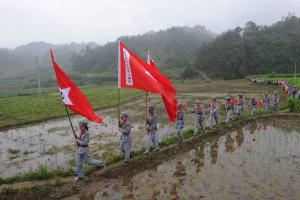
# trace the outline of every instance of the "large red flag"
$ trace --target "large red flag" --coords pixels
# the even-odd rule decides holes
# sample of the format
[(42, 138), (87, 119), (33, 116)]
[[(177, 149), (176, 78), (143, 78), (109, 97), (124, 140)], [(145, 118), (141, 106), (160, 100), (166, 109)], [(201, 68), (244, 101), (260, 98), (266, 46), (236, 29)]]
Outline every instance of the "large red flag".
[[(163, 96), (164, 101), (168, 102), (168, 105), (173, 103), (176, 92), (175, 88), (171, 87), (168, 79), (162, 79), (163, 75), (158, 71), (156, 67), (153, 67), (145, 62), (134, 54), (121, 42), (119, 42), (118, 53), (119, 54), (118, 59), (119, 66), (118, 67), (118, 88), (133, 88), (160, 94)], [(170, 121), (174, 122), (176, 113), (176, 107), (171, 107), (167, 106), (166, 109), (169, 115)]]
[(73, 111), (87, 118), (92, 121), (97, 122), (95, 123), (100, 123), (104, 120), (102, 116), (96, 116), (88, 100), (80, 90), (74, 83), (60, 67), (56, 62), (53, 55), (52, 50), (50, 50), (51, 57), (54, 70), (57, 78), (57, 82), (64, 104)]
[(147, 62), (151, 67), (152, 65), (152, 72), (153, 76), (157, 78), (158, 80), (162, 80), (163, 83), (165, 87), (168, 91), (171, 91), (171, 94), (162, 94), (162, 98), (164, 103), (170, 119), (172, 119), (171, 118), (175, 120), (176, 116), (177, 105), (176, 94), (176, 90), (174, 86), (173, 88), (171, 81), (161, 73), (159, 71), (155, 64), (155, 63), (151, 55), (149, 50), (148, 49), (147, 58)]

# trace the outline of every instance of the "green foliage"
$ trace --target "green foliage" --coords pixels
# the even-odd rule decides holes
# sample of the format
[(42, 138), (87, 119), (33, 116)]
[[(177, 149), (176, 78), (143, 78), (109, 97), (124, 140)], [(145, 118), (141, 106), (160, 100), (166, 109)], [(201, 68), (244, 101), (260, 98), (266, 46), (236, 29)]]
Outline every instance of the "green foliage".
[(250, 21), (242, 28), (238, 27), (232, 30), (230, 30), (220, 35), (212, 42), (207, 44), (200, 49), (196, 65), (199, 69), (214, 77), (229, 79), (243, 78), (248, 75), (274, 72), (279, 73), (290, 73), (294, 72), (294, 62), (297, 61), (300, 55), (300, 18), (290, 14), (278, 22), (270, 26), (259, 26)]
[(290, 112), (300, 112), (300, 100), (295, 98), (290, 98), (288, 102), (288, 107)]
[(267, 74), (266, 77), (271, 78), (275, 78), (276, 77), (276, 73), (272, 72), (272, 73)]
[[(169, 77), (179, 77), (185, 67), (193, 66), (199, 48), (203, 43), (211, 41), (214, 39), (214, 35), (208, 31), (202, 26), (196, 26), (192, 28), (186, 27), (174, 27), (163, 31), (155, 32), (149, 32), (142, 35), (134, 36), (129, 36), (118, 38), (123, 42), (135, 53), (146, 61), (146, 55), (148, 48), (151, 52), (152, 56), (156, 62), (157, 66)], [(117, 43), (116, 41), (93, 49), (88, 47), (78, 55), (72, 57), (73, 66), (75, 71), (86, 73), (101, 73), (109, 71), (113, 73), (111, 75), (107, 74), (106, 77), (111, 76), (116, 77), (117, 63)]]
[(14, 187), (4, 187), (2, 190), (2, 194), (9, 195), (9, 194), (13, 194), (18, 192), (18, 190), (13, 188)]
[(270, 80), (275, 81), (284, 80), (288, 82), (291, 86), (298, 88), (300, 88), (300, 76), (297, 76), (295, 79), (294, 75), (284, 74), (278, 74), (274, 75), (274, 77), (264, 76), (262, 77), (266, 80)]
[(182, 79), (189, 79), (199, 76), (199, 72), (194, 69), (195, 68), (188, 66), (190, 67), (185, 67), (185, 68), (181, 76)]
[(67, 170), (62, 169), (64, 168), (59, 168), (54, 170), (50, 170), (46, 165), (39, 165), (37, 169), (33, 171), (31, 170), (21, 175), (18, 175), (10, 177), (4, 179), (0, 178), (0, 185), (3, 184), (9, 184), (17, 182), (25, 181), (38, 180), (45, 180), (57, 177), (61, 177), (68, 176), (73, 174), (73, 172), (71, 169)]

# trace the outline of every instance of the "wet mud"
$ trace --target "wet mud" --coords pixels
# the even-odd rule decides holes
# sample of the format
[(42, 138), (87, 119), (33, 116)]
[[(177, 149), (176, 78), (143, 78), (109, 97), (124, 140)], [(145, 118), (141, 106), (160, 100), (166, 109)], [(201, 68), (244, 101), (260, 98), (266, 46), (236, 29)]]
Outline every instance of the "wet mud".
[(278, 114), (273, 116), (270, 115), (244, 121), (240, 124), (233, 124), (227, 129), (218, 129), (211, 131), (206, 135), (184, 141), (182, 145), (172, 145), (148, 156), (141, 156), (135, 158), (127, 164), (119, 163), (112, 165), (89, 176), (87, 180), (79, 182), (74, 182), (69, 179), (63, 186), (43, 186), (35, 188), (36, 192), (27, 190), (15, 194), (10, 197), (39, 198), (42, 193), (44, 198), (53, 199), (67, 197), (85, 199), (221, 199), (295, 199), (299, 198), (300, 176), (300, 134), (299, 115), (283, 114)]

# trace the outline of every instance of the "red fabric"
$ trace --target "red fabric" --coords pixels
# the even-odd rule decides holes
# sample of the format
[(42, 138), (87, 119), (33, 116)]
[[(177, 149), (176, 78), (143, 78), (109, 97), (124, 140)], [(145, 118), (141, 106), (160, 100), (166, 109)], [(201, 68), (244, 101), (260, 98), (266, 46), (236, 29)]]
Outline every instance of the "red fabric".
[[(60, 67), (56, 62), (53, 55), (52, 50), (50, 50), (51, 57), (53, 66), (57, 79), (57, 83), (62, 95), (63, 102), (64, 102), (66, 106), (76, 113), (77, 113), (97, 123), (101, 123), (103, 121), (103, 117), (101, 116), (96, 116), (88, 100), (80, 90), (74, 83)], [(68, 91), (65, 93), (61, 91), (63, 91)]]
[(236, 105), (236, 101), (237, 103), (236, 99), (230, 99), (230, 104), (232, 105)]
[(119, 42), (118, 59), (119, 63), (118, 76), (118, 84), (119, 88), (133, 88), (151, 92), (153, 93), (157, 93), (161, 94), (164, 103), (171, 122), (175, 121), (177, 105), (176, 94), (176, 89), (172, 85), (169, 79), (162, 75), (155, 66), (148, 64), (138, 57), (133, 53), (121, 42)]
[(263, 107), (263, 102), (261, 101), (258, 102), (258, 107), (261, 108)]

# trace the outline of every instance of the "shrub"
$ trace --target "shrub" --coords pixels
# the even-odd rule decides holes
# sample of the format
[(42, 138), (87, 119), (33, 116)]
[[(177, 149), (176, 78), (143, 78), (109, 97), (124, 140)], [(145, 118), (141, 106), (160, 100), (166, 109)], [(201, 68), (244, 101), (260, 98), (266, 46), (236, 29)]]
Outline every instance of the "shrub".
[(290, 112), (300, 112), (300, 100), (295, 98), (290, 98), (288, 102), (288, 107)]

